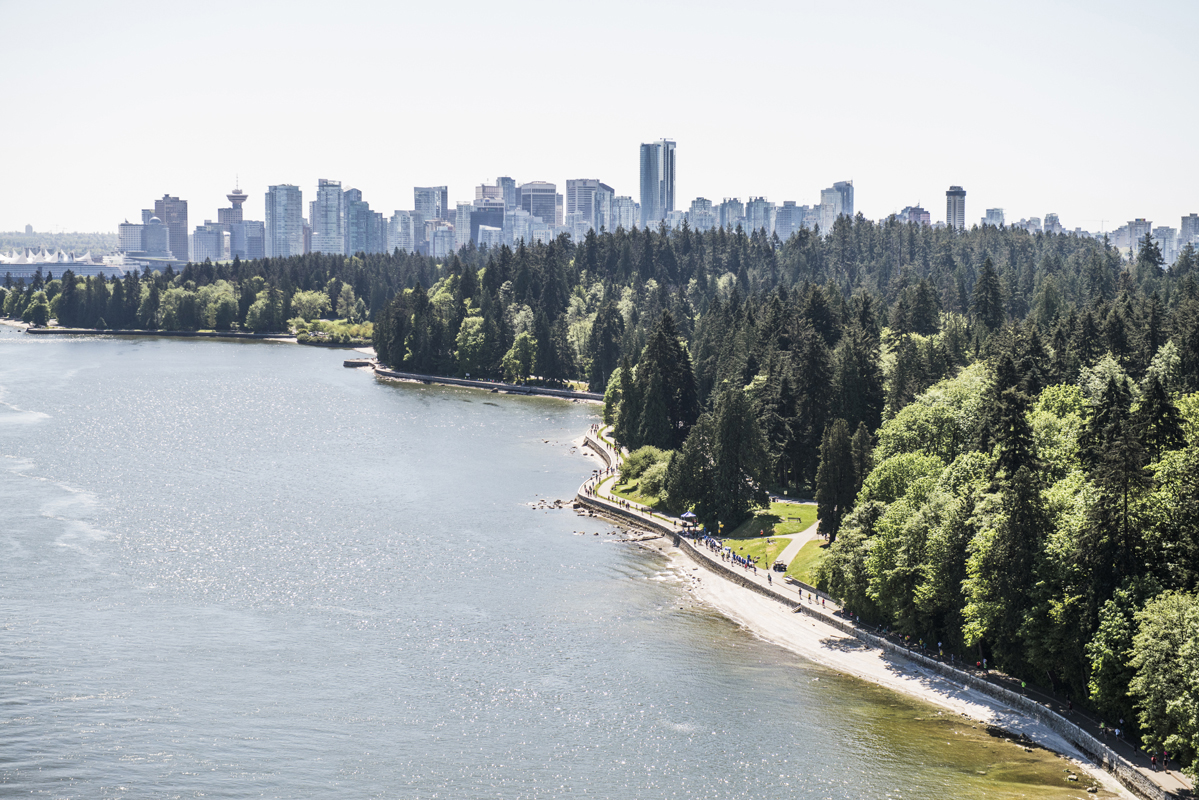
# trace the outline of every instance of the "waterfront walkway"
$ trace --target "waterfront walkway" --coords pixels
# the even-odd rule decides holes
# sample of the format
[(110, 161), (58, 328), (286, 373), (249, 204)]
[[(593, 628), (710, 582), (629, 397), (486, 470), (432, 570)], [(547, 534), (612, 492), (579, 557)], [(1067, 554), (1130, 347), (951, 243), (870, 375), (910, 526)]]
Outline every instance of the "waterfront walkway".
[[(1138, 773), (1164, 797), (1194, 797), (1192, 783), (1172, 763), (1169, 771), (1153, 767), (1148, 755), (1124, 738), (1118, 739), (1109, 730), (1120, 726), (1117, 720), (1099, 720), (1088, 713), (1072, 707), (1069, 701), (1040, 686), (1025, 683), (992, 669), (984, 670), (956, 656), (952, 661), (929, 642), (923, 648), (898, 636), (861, 623), (857, 617), (834, 602), (832, 598), (814, 588), (760, 568), (756, 570), (739, 565), (706, 547), (702, 536), (678, 519), (616, 495), (612, 491), (623, 456), (601, 428), (588, 433), (584, 444), (599, 455), (608, 468), (599, 470), (580, 487), (579, 496), (594, 501), (621, 517), (663, 533), (686, 537), (694, 540), (688, 554), (706, 561), (714, 572), (735, 571), (739, 579), (759, 589), (762, 594), (773, 595), (813, 616), (822, 617), (838, 628), (848, 625), (872, 636), (885, 639), (895, 646), (954, 669), (1025, 698), (1065, 719), (1102, 744)], [(789, 562), (806, 542), (817, 537), (815, 524), (801, 533), (793, 535), (792, 542), (780, 556)]]

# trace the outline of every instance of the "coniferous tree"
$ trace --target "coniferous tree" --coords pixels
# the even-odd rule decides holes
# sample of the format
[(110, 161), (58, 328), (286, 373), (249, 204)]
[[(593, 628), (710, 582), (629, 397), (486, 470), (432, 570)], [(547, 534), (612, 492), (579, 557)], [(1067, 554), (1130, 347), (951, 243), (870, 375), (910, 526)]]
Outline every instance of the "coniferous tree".
[(854, 502), (856, 478), (851, 442), (846, 421), (838, 418), (826, 426), (820, 448), (820, 461), (816, 482), (816, 499), (818, 506), (819, 532), (833, 542), (840, 528), (843, 517), (848, 513)]

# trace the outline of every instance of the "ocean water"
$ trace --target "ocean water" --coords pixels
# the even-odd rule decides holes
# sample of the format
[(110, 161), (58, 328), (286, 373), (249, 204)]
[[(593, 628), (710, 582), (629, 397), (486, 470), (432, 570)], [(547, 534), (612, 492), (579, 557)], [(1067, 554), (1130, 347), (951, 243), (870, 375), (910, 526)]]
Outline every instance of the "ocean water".
[(589, 796), (608, 798), (912, 798), (1079, 797), (1083, 791), (1065, 781), (1067, 763), (1044, 751), (1026, 753), (948, 714), (828, 670), (754, 637), (693, 599), (662, 557), (619, 541), (605, 522), (533, 507), (540, 499), (567, 499), (596, 464), (572, 444), (596, 417), (593, 405), (384, 381), (340, 365), (345, 353), (283, 344), (141, 339), (36, 338), (0, 326), (0, 795), (81, 798), (539, 798)]

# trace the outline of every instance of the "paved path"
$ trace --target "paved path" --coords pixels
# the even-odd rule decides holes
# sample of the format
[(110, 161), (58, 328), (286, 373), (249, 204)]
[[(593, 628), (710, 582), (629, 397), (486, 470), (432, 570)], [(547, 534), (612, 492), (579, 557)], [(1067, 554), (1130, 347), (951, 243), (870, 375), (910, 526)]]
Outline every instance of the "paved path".
[[(1140, 772), (1166, 791), (1185, 797), (1193, 795), (1193, 784), (1175, 768), (1167, 772), (1160, 769), (1154, 770), (1146, 754), (1129, 742), (1104, 733), (1098, 720), (1080, 710), (1070, 708), (1068, 702), (1050, 691), (1034, 685), (1023, 686), (1021, 681), (993, 670), (985, 671), (971, 667), (958, 658), (955, 666), (1015, 692), (1024, 694), (1061, 715), (1117, 752)], [(613, 471), (589, 479), (580, 489), (631, 512), (648, 517), (674, 531), (680, 532), (684, 529), (677, 519), (654, 512), (644, 506), (613, 495), (607, 487), (614, 484)], [(828, 597), (814, 597), (787, 581), (774, 581), (768, 569), (754, 570), (742, 567), (746, 579), (786, 595), (794, 592), (802, 602), (820, 606), (821, 611), (843, 618), (848, 615)], [(791, 561), (803, 545), (815, 538), (817, 525), (813, 524), (806, 530), (790, 536), (791, 542), (779, 557)], [(737, 567), (715, 551), (710, 551), (697, 542), (696, 550), (703, 556), (726, 567)], [(602, 440), (599, 435), (592, 433), (591, 437), (601, 445), (613, 465), (618, 465), (622, 457), (620, 452)], [(887, 638), (902, 645), (901, 637), (891, 633)], [(926, 654), (936, 658), (936, 652), (930, 647)], [(875, 632), (870, 626), (862, 626), (866, 631)], [(1117, 724), (1109, 721), (1108, 728)]]
[(787, 547), (779, 554), (778, 559), (782, 560), (789, 566), (804, 546), (810, 541), (820, 538), (817, 532), (818, 522), (814, 522), (809, 528), (797, 533), (784, 536), (775, 536), (771, 538), (789, 538), (790, 541)]

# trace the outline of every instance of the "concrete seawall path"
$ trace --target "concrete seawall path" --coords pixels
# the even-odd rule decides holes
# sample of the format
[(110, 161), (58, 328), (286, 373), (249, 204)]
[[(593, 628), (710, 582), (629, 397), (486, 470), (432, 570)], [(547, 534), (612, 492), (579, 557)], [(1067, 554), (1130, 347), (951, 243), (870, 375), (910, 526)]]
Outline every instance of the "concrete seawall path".
[[(1109, 789), (1123, 795), (1160, 799), (1193, 796), (1191, 783), (1178, 771), (1153, 770), (1145, 753), (1101, 730), (1097, 721), (1069, 706), (1065, 701), (993, 670), (986, 671), (938, 657), (935, 646), (926, 655), (855, 621), (829, 597), (808, 586), (774, 579), (781, 574), (746, 568), (725, 559), (701, 539), (689, 538), (682, 521), (613, 495), (609, 489), (623, 454), (608, 440), (602, 428), (586, 434), (583, 444), (597, 454), (605, 466), (580, 486), (576, 502), (610, 518), (656, 533), (654, 540), (640, 543), (662, 553), (689, 581), (690, 591), (754, 633), (826, 666), (918, 698), (1032, 740), (1076, 760)], [(816, 534), (814, 526), (795, 536), (787, 550), (798, 549)]]

